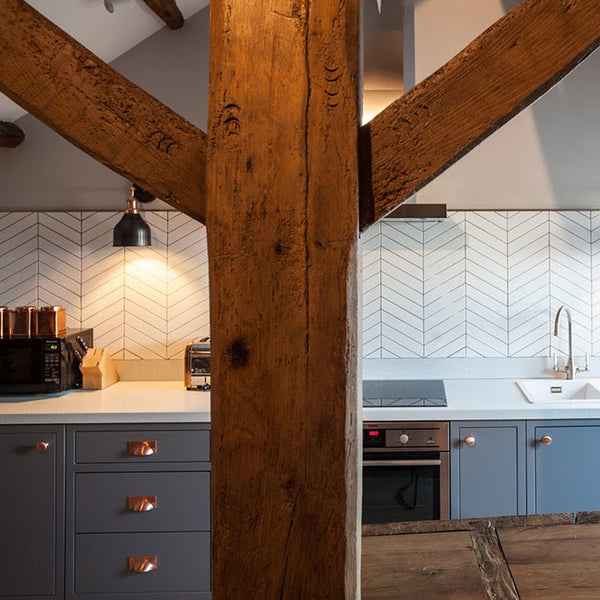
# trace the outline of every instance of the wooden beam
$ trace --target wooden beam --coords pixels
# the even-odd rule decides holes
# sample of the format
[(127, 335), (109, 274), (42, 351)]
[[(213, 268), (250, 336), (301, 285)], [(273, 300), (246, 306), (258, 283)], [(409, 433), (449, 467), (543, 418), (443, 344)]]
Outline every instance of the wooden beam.
[(5, 121), (0, 121), (0, 148), (14, 148), (18, 146), (23, 142), (25, 135), (22, 129), (14, 123)]
[(184, 23), (184, 18), (177, 5), (175, 0), (143, 0), (144, 3), (166, 23), (169, 28), (175, 30), (181, 28)]
[(213, 595), (214, 600), (241, 598), (271, 599), (356, 598), (357, 552), (357, 268), (358, 0), (253, 0), (212, 0), (211, 5), (211, 90), (209, 106), (208, 225), (213, 381), (211, 396), (212, 441)]
[(134, 182), (183, 212), (203, 222), (204, 218), (206, 137), (204, 133), (118, 73), (22, 0), (1, 0), (0, 12), (0, 90), (25, 109), (88, 154), (127, 179)]
[(496, 130), (546, 92), (600, 45), (600, 3), (596, 0), (524, 0), (521, 4), (482, 34), (443, 67), (384, 110), (361, 129), (361, 230), (385, 215), (441, 173)]
[(471, 531), (472, 546), (479, 566), (483, 586), (488, 600), (520, 600), (510, 568), (503, 553), (496, 528), (491, 522), (476, 524)]

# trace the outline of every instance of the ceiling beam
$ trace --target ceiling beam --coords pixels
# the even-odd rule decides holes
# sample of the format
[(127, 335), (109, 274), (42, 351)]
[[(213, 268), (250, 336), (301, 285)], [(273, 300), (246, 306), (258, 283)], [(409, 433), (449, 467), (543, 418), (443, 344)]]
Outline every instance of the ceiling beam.
[(169, 28), (175, 30), (181, 28), (184, 23), (184, 18), (177, 5), (175, 0), (143, 0), (144, 3), (166, 23)]
[(439, 70), (385, 109), (369, 123), (361, 128), (361, 230), (385, 215), (457, 161), (496, 130), (546, 92), (600, 45), (600, 3), (596, 0), (524, 0), (518, 7), (497, 22)]
[(0, 121), (0, 148), (14, 148), (18, 146), (23, 142), (25, 135), (22, 129), (14, 123), (5, 121)]
[(22, 0), (1, 0), (0, 12), (0, 91), (85, 152), (128, 180), (134, 182), (171, 205), (201, 222), (205, 221), (205, 184), (206, 138), (204, 133), (143, 90), (121, 75)]

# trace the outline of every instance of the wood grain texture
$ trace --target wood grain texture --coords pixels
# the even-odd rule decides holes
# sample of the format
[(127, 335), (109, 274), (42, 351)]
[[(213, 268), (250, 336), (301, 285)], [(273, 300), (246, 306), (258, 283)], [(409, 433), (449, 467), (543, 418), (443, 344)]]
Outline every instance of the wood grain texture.
[(384, 110), (361, 129), (361, 230), (382, 217), (437, 176), (509, 120), (541, 96), (600, 45), (600, 3), (596, 0), (524, 0), (518, 7), (498, 21), (440, 69)]
[(143, 0), (143, 2), (165, 22), (169, 28), (175, 30), (181, 28), (184, 24), (184, 17), (179, 9), (175, 0)]
[(519, 600), (520, 598), (508, 564), (504, 555), (498, 536), (496, 528), (489, 522), (476, 524), (470, 532), (474, 552), (477, 560), (484, 589), (488, 600)]
[(205, 134), (157, 100), (122, 76), (22, 0), (1, 0), (0, 5), (0, 90), (33, 115), (94, 158), (183, 212), (204, 222), (206, 139)]
[(14, 123), (5, 121), (0, 121), (0, 148), (15, 148), (23, 142), (25, 138), (25, 134), (19, 126)]
[(363, 600), (487, 600), (476, 558), (472, 548), (469, 532), (446, 532), (438, 533), (400, 536), (368, 537), (363, 539), (362, 550), (362, 570), (361, 583)]
[(576, 520), (576, 515), (572, 513), (557, 513), (559, 514), (536, 515), (527, 515), (496, 517), (485, 519), (478, 518), (441, 521), (420, 521), (384, 524), (362, 525), (362, 536), (401, 535), (455, 531), (470, 531), (482, 523), (491, 524), (498, 528), (523, 527), (544, 527), (558, 525), (574, 524)]
[(213, 437), (212, 489), (214, 600), (356, 598), (357, 488), (357, 270), (358, 0), (227, 0), (212, 0), (211, 5), (211, 91), (209, 107), (208, 221), (213, 377), (211, 394)]
[(600, 524), (549, 527), (534, 529), (513, 529), (499, 530), (498, 535), (522, 600), (597, 600), (600, 596), (600, 571), (597, 566), (600, 559)]

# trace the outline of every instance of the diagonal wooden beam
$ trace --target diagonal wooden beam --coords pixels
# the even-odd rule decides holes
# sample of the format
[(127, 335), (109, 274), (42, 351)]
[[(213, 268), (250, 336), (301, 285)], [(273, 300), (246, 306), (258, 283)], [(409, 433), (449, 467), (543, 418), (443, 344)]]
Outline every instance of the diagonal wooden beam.
[(177, 5), (175, 0), (143, 0), (144, 3), (166, 23), (169, 28), (175, 30), (181, 28), (184, 23), (184, 18)]
[(85, 152), (125, 178), (134, 182), (183, 212), (204, 223), (205, 216), (206, 137), (204, 133), (117, 72), (22, 0), (1, 0), (0, 5), (0, 91)]
[(5, 121), (0, 121), (0, 148), (14, 148), (18, 146), (23, 142), (25, 135), (22, 129), (14, 123)]
[(518, 7), (497, 22), (439, 70), (383, 111), (361, 129), (361, 230), (382, 217), (445, 170), (496, 130), (546, 92), (600, 45), (600, 2), (596, 0), (524, 0)]

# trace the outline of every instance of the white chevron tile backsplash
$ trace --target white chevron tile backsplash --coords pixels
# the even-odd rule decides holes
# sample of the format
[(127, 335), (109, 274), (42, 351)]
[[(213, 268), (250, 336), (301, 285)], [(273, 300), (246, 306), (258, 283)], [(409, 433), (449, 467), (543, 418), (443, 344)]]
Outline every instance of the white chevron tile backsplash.
[(38, 228), (36, 213), (0, 213), (0, 304), (9, 306), (20, 305), (34, 305), (37, 300), (37, 280)]
[(367, 230), (362, 237), (362, 307), (363, 357), (368, 358), (381, 358), (381, 331), (382, 327), (381, 302), (381, 279), (382, 275), (381, 256), (382, 252), (381, 241), (381, 224), (377, 223)]
[(550, 344), (550, 273), (549, 212), (520, 212), (508, 212), (508, 330), (509, 356), (514, 357), (548, 356)]
[(167, 291), (167, 358), (173, 358), (182, 355), (186, 344), (190, 339), (209, 335), (208, 257), (207, 252), (206, 228), (199, 223), (178, 212), (168, 212)]
[[(575, 212), (550, 212), (550, 308), (553, 316), (562, 304), (568, 305), (571, 310), (574, 322), (573, 337), (574, 352), (580, 355), (591, 352), (592, 341), (591, 334), (592, 330), (591, 245), (591, 215), (589, 211)], [(566, 317), (562, 324), (562, 332), (559, 338), (552, 337), (553, 349), (563, 355), (567, 353)]]
[(566, 320), (559, 340), (552, 335), (554, 315), (561, 304), (567, 304), (573, 310), (576, 353), (600, 355), (600, 211), (450, 212), (448, 219), (438, 222), (385, 221), (367, 231), (363, 239), (363, 354), (364, 358), (391, 357), (517, 357), (550, 356), (553, 352), (565, 353)]
[(507, 212), (466, 212), (465, 232), (466, 236), (466, 350), (468, 357), (479, 357), (483, 356), (502, 357), (508, 355), (508, 245)]
[(381, 226), (381, 316), (382, 358), (399, 356), (422, 357), (424, 350), (423, 319), (423, 286), (424, 282), (423, 231), (423, 223), (398, 222), (383, 222)]
[[(565, 352), (566, 320), (559, 340), (552, 336), (552, 318), (561, 303), (573, 309), (575, 353), (600, 355), (600, 211), (533, 211), (511, 212), (488, 211), (460, 212), (440, 222), (383, 221), (370, 228), (362, 237), (362, 272), (363, 354), (364, 358), (499, 357), (547, 356)], [(110, 212), (0, 212), (0, 304), (9, 306), (59, 303), (67, 307), (68, 327), (94, 327), (97, 346), (106, 347), (115, 358), (180, 358), (188, 340), (209, 334), (208, 266), (205, 227), (177, 211), (147, 211), (144, 215), (152, 228), (153, 244), (150, 248), (112, 248), (112, 231), (122, 213)]]
[(144, 248), (113, 248), (112, 243), (112, 230), (123, 214), (115, 212), (76, 212), (0, 213), (0, 306), (60, 304), (67, 308), (68, 327), (94, 327), (95, 345), (107, 348), (115, 358), (151, 359), (181, 358), (187, 341), (209, 333), (207, 253), (205, 228), (187, 216), (171, 211), (148, 211), (143, 214), (152, 229), (152, 246)]
[(592, 288), (592, 352), (595, 356), (600, 355), (600, 211), (593, 211), (591, 214), (591, 262), (592, 268), (591, 272)]
[(441, 222), (424, 224), (424, 239), (423, 262), (424, 268), (423, 284), (424, 357), (466, 357), (466, 254), (465, 213), (456, 212), (449, 214), (447, 219)]

